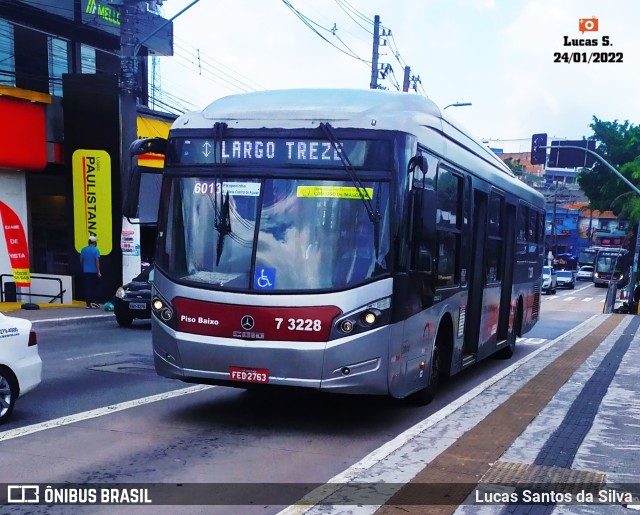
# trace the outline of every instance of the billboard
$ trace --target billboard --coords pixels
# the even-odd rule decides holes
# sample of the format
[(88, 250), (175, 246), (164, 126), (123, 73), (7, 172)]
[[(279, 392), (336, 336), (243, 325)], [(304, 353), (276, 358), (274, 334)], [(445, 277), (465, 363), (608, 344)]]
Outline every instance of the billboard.
[[(143, 46), (147, 48), (154, 55), (173, 56), (173, 24), (168, 20), (151, 12), (136, 10), (135, 15), (135, 21), (136, 39), (143, 42)], [(81, 0), (81, 15), (82, 23), (120, 37), (121, 15), (120, 9), (107, 0)], [(131, 4), (130, 9), (138, 9), (137, 5)]]
[(22, 223), (16, 212), (6, 204), (0, 201), (0, 216), (13, 275), (16, 286), (21, 287), (29, 287), (31, 283), (29, 259), (28, 244)]
[(78, 254), (87, 245), (88, 237), (93, 236), (97, 238), (101, 255), (109, 255), (112, 250), (112, 222), (111, 159), (108, 153), (102, 150), (77, 149), (72, 156), (73, 196), (74, 224), (74, 243)]

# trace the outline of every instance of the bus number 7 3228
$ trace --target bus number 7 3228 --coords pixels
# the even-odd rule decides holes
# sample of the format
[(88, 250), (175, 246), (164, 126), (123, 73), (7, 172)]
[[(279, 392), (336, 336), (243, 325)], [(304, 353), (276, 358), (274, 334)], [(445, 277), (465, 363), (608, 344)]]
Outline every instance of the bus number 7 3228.
[[(292, 90), (253, 93), (220, 99), (199, 112), (184, 114), (173, 123), (168, 140), (136, 141), (131, 151), (135, 155), (151, 151), (165, 154), (159, 203), (153, 296), (153, 345), (155, 366), (159, 375), (191, 382), (247, 388), (253, 385), (302, 387), (330, 392), (386, 395), (428, 403), (442, 380), (489, 356), (512, 357), (517, 337), (530, 330), (539, 318), (545, 212), (543, 197), (518, 179), (488, 148), (461, 128), (426, 97), (367, 90)], [(139, 193), (134, 186), (129, 193), (124, 214), (135, 218)], [(134, 166), (132, 185), (140, 184), (141, 169)]]

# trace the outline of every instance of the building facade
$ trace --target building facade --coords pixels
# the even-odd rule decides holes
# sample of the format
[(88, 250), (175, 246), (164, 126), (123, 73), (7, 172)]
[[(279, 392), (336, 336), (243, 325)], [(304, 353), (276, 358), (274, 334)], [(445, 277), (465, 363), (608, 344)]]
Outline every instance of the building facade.
[[(64, 289), (64, 301), (82, 297), (77, 243), (85, 241), (95, 227), (87, 189), (97, 188), (93, 199), (104, 199), (104, 219), (111, 217), (110, 224), (99, 236), (104, 273), (102, 298), (107, 300), (123, 280), (122, 248), (127, 253), (144, 253), (139, 245), (152, 245), (136, 227), (132, 241), (122, 232), (120, 162), (122, 115), (119, 106), (120, 92), (118, 79), (121, 68), (121, 14), (110, 2), (97, 0), (2, 0), (0, 6), (0, 201), (10, 208), (22, 222), (27, 239), (30, 271), (33, 278), (30, 289), (20, 294), (31, 293), (33, 302), (43, 302)], [(134, 2), (134, 14), (139, 30), (158, 33), (141, 47), (137, 61), (136, 81), (139, 87), (138, 132), (139, 136), (165, 136), (174, 117), (146, 109), (147, 95), (147, 55), (150, 48), (164, 55), (170, 54), (172, 47), (172, 24), (151, 11), (154, 2)], [(109, 171), (99, 184), (84, 183), (84, 194), (80, 195), (76, 182), (82, 171), (78, 159), (91, 159), (91, 152), (108, 157)], [(0, 236), (0, 272), (4, 296), (6, 283), (11, 283), (13, 268), (7, 241)]]

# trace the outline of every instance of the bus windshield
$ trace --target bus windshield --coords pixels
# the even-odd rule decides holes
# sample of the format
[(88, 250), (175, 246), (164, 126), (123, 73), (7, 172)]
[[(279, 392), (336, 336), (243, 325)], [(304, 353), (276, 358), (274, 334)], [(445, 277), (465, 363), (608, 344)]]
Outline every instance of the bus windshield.
[[(363, 181), (364, 191), (380, 215), (377, 232), (368, 214), (359, 192), (350, 180), (319, 180), (284, 178), (239, 178), (168, 177), (164, 187), (169, 189), (166, 216), (161, 217), (165, 225), (159, 231), (156, 265), (172, 278), (215, 289), (248, 291), (271, 290), (298, 291), (343, 289), (372, 279), (387, 272), (390, 234), (388, 208), (389, 184), (385, 182)], [(376, 236), (378, 252), (376, 257)]]

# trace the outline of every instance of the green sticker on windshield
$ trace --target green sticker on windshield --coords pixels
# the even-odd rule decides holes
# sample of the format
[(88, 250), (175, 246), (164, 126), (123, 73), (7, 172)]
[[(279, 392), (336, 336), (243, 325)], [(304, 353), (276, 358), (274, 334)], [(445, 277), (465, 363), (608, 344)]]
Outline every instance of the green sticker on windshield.
[(372, 199), (373, 195), (373, 188), (360, 188), (345, 186), (297, 186), (297, 197), (332, 198), (359, 199), (363, 197), (362, 193), (364, 192), (366, 199)]

